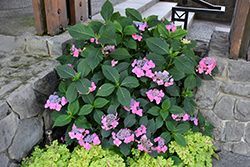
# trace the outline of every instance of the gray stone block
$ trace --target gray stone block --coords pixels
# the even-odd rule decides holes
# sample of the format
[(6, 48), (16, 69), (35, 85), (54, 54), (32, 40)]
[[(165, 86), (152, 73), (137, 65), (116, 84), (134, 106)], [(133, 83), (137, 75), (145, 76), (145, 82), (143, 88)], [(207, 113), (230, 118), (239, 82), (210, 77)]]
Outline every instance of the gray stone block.
[(248, 84), (234, 83), (230, 82), (226, 82), (222, 84), (221, 87), (221, 91), (224, 93), (236, 95), (247, 97), (250, 97), (250, 85)]
[(39, 118), (32, 118), (21, 120), (18, 126), (18, 128), (14, 139), (13, 140), (13, 144), (9, 147), (8, 151), (10, 158), (15, 160), (20, 161), (23, 156), (24, 158), (27, 154), (36, 143), (42, 138), (43, 134), (43, 122), (41, 117), (37, 117)]
[(225, 71), (227, 65), (227, 61), (226, 61), (223, 59), (217, 58), (219, 57), (214, 57), (216, 61), (216, 65), (218, 68), (218, 74), (213, 74), (213, 76), (218, 77), (223, 77), (224, 76), (226, 72)]
[(18, 87), (22, 82), (23, 81), (18, 80), (14, 80), (9, 83), (5, 85), (0, 87), (0, 97), (3, 96), (4, 96), (12, 91)]
[(235, 114), (235, 118), (242, 122), (245, 122), (250, 121), (250, 102), (249, 100), (239, 99), (236, 101)]
[(226, 123), (224, 133), (224, 138), (223, 138), (226, 142), (230, 141), (228, 142), (233, 142), (233, 141), (235, 142), (240, 141), (244, 134), (245, 130), (245, 124), (239, 122), (233, 121), (229, 121), (227, 122)]
[(234, 118), (234, 113), (233, 108), (234, 110), (234, 104), (236, 99), (228, 96), (223, 96), (216, 104), (214, 108), (214, 112), (220, 119), (225, 120), (233, 120)]
[(5, 150), (9, 147), (16, 132), (18, 125), (19, 120), (18, 119), (14, 113), (12, 113), (0, 121), (0, 134), (1, 138), (0, 143), (0, 152), (4, 151)]
[(13, 111), (19, 114), (20, 118), (20, 119), (29, 118), (38, 115), (39, 112), (41, 112), (37, 103), (36, 97), (35, 93), (30, 84), (26, 84), (28, 85), (23, 85), (21, 86), (13, 92), (11, 93), (7, 99), (8, 104), (10, 105)]
[(43, 55), (47, 55), (49, 54), (47, 46), (46, 38), (44, 37), (35, 36), (31, 36), (26, 38), (26, 52), (34, 54)]
[(250, 146), (250, 123), (248, 123), (246, 129), (245, 140)]
[(234, 143), (232, 147), (232, 152), (237, 153), (243, 155), (247, 155), (250, 151), (250, 147), (247, 143), (243, 142), (238, 142), (240, 143)]
[(3, 154), (0, 154), (0, 158), (1, 166), (3, 167), (7, 167), (9, 162), (9, 160), (8, 155), (7, 157), (5, 153), (1, 153)]
[(240, 60), (236, 61), (230, 61), (228, 64), (228, 75), (229, 79), (233, 80), (234, 81), (248, 82), (249, 84), (250, 80), (250, 72), (249, 74), (250, 68), (250, 63), (245, 62)]
[(45, 109), (45, 112), (44, 110), (42, 117), (43, 115), (44, 125), (46, 130), (49, 129), (51, 129), (54, 123), (54, 120), (51, 118), (50, 113), (53, 112), (49, 109)]
[(5, 101), (0, 101), (0, 121), (11, 113), (10, 109), (8, 105)]
[(195, 95), (195, 101), (198, 107), (199, 108), (208, 109), (212, 109), (219, 93), (219, 88), (221, 84), (221, 82), (215, 80), (211, 81), (202, 80), (202, 85), (199, 89)]
[(9, 166), (10, 167), (20, 167), (22, 165), (14, 163), (10, 163)]

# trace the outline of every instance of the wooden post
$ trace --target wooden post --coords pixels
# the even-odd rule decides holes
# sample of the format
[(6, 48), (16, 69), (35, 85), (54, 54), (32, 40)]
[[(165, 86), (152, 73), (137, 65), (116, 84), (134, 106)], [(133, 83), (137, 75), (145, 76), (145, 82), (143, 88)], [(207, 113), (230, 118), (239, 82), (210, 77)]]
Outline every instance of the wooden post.
[(48, 34), (53, 35), (55, 35), (65, 30), (65, 29), (68, 25), (67, 14), (66, 1), (64, 0), (44, 0), (45, 9), (46, 17), (47, 28)]
[(47, 31), (46, 24), (45, 12), (44, 7), (44, 0), (32, 0), (34, 13), (35, 21), (36, 28), (36, 32), (38, 35), (42, 35), (43, 34)]
[(242, 46), (245, 36), (244, 38), (244, 33), (246, 33), (246, 31), (249, 31), (249, 27), (246, 27), (247, 23), (248, 22), (249, 22), (248, 14), (250, 9), (250, 0), (237, 0), (236, 4), (235, 9), (233, 20), (231, 25), (230, 38), (230, 53), (229, 58), (238, 59), (239, 57), (243, 57), (246, 58), (246, 56), (244, 55), (240, 55), (241, 52), (242, 54), (241, 48), (242, 50)]
[(86, 20), (87, 20), (86, 2), (86, 1), (87, 0), (69, 0), (70, 17), (70, 24), (72, 25), (80, 23)]

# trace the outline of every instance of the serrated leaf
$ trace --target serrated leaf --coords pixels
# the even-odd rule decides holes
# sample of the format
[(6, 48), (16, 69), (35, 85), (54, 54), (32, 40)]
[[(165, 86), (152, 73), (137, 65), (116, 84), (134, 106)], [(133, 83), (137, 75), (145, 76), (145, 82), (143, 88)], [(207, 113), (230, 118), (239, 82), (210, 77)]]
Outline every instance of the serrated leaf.
[(71, 117), (67, 115), (60, 115), (60, 116), (56, 118), (58, 119), (56, 119), (54, 124), (53, 127), (58, 126), (63, 126), (69, 124), (71, 121)]
[(86, 95), (84, 94), (88, 94), (91, 87), (91, 83), (88, 79), (84, 78), (81, 79), (76, 82), (76, 86), (77, 90), (79, 90), (82, 94)]
[(92, 70), (93, 71), (100, 63), (103, 59), (102, 51), (101, 48), (93, 48), (89, 53), (89, 54), (86, 59), (87, 63)]
[(168, 110), (170, 108), (171, 104), (169, 97), (168, 99), (164, 100), (161, 106), (162, 108), (163, 109)]
[(194, 111), (194, 107), (192, 103), (191, 102), (190, 103), (191, 99), (186, 98), (183, 103), (185, 110), (191, 117), (193, 117)]
[(94, 102), (94, 107), (97, 108), (101, 108), (105, 106), (109, 101), (104, 98), (97, 98)]
[(148, 114), (150, 114), (154, 116), (158, 116), (160, 113), (160, 109), (161, 111), (160, 107), (156, 106), (154, 106), (148, 110), (147, 113)]
[(135, 40), (133, 39), (129, 39), (128, 41), (124, 41), (124, 45), (129, 48), (132, 49), (136, 49), (137, 48), (137, 44)]
[(144, 116), (140, 118), (139, 125), (142, 125), (147, 126), (148, 122), (148, 120), (147, 116)]
[(195, 74), (194, 69), (194, 65), (192, 61), (188, 58), (184, 56), (178, 56), (180, 57), (176, 57), (174, 60), (174, 64), (178, 70), (188, 74)]
[(122, 81), (121, 86), (124, 86), (128, 88), (135, 88), (139, 86), (140, 85), (136, 77), (130, 76), (127, 77)]
[(60, 65), (62, 66), (57, 66), (56, 69), (59, 76), (64, 79), (73, 78), (75, 76), (75, 72), (73, 68), (71, 66), (65, 65)]
[(179, 96), (179, 92), (177, 88), (177, 86), (173, 85), (172, 85), (168, 87), (165, 87), (166, 92), (172, 96)]
[(94, 102), (94, 97), (92, 93), (88, 93), (90, 94), (84, 95), (82, 97), (83, 101), (88, 104), (93, 104)]
[(148, 121), (147, 130), (148, 131), (152, 133), (154, 133), (156, 130), (156, 125), (154, 119), (151, 119)]
[(183, 29), (176, 29), (178, 30), (174, 31), (172, 38), (175, 39), (180, 39), (184, 37), (188, 34), (188, 31), (187, 31)]
[(148, 38), (147, 40), (146, 38), (146, 43), (150, 50), (156, 53), (164, 55), (164, 54), (168, 54), (169, 52), (169, 45), (165, 42), (167, 41), (165, 41), (160, 38)]
[(184, 72), (182, 72), (176, 69), (177, 68), (173, 68), (167, 71), (172, 75), (172, 76), (174, 79), (174, 81), (178, 81), (185, 77), (185, 76)]
[(87, 115), (91, 113), (93, 109), (93, 106), (90, 104), (86, 104), (83, 106), (82, 107), (80, 110), (79, 115)]
[(119, 63), (116, 67), (116, 68), (119, 73), (123, 71), (127, 70), (130, 65), (130, 64), (126, 62), (123, 62)]
[(125, 27), (124, 30), (124, 34), (127, 35), (132, 35), (138, 32), (135, 27), (134, 27), (130, 25), (129, 25)]
[(77, 67), (77, 71), (80, 72), (81, 72), (81, 77), (84, 78), (85, 77), (90, 73), (91, 69), (89, 65), (88, 66), (88, 62), (87, 59), (82, 59), (84, 60), (81, 60)]
[(116, 35), (115, 33), (116, 29), (108, 29), (104, 30), (100, 35), (100, 39), (99, 37), (98, 41), (99, 42), (103, 44), (116, 45), (116, 38), (115, 40)]
[(187, 89), (192, 90), (196, 85), (196, 79), (194, 75), (190, 75), (185, 79), (184, 84), (184, 88)]
[(160, 24), (159, 26), (158, 24), (158, 30), (160, 34), (164, 37), (168, 37), (169, 33), (169, 32), (164, 25)]
[(177, 142), (177, 144), (181, 146), (186, 147), (186, 140), (183, 135), (182, 135), (179, 133), (174, 133), (174, 137), (176, 142)]
[(163, 120), (166, 120), (167, 116), (168, 118), (169, 112), (166, 110), (160, 110), (160, 114)]
[(156, 117), (155, 121), (156, 125), (156, 129), (157, 129), (161, 128), (164, 122), (161, 116), (157, 116), (159, 117)]
[(123, 155), (127, 156), (130, 152), (130, 147), (132, 147), (128, 144), (123, 143), (118, 147), (120, 147), (120, 151)]
[(147, 60), (152, 60), (155, 64), (156, 65), (162, 65), (166, 64), (166, 59), (161, 55), (159, 55), (155, 53), (150, 53), (152, 54), (148, 54), (146, 57)]
[(191, 44), (186, 44), (187, 48), (192, 49), (194, 49), (196, 47), (197, 43), (196, 41), (192, 40), (191, 39)]
[(189, 122), (188, 124), (180, 124), (175, 128), (175, 132), (177, 133), (181, 133), (183, 134), (187, 132), (188, 132), (188, 131), (190, 128)]
[(88, 39), (93, 38), (95, 37), (94, 30), (93, 32), (92, 28), (85, 26), (87, 25), (81, 24), (77, 24), (75, 25), (74, 25), (68, 28), (67, 29), (69, 33), (74, 39), (79, 40), (90, 40)]
[(175, 130), (175, 124), (174, 126), (173, 121), (166, 121), (166, 123), (165, 123), (168, 130), (172, 132)]
[(130, 93), (126, 88), (120, 87), (117, 89), (117, 94), (116, 92), (118, 100), (123, 106), (124, 106), (128, 108), (130, 107), (131, 102), (131, 98)]
[(83, 116), (79, 116), (74, 122), (77, 128), (84, 129), (90, 129), (92, 127), (90, 123), (87, 121), (86, 117), (82, 115)]
[(136, 10), (132, 8), (126, 8), (125, 11), (127, 17), (129, 17), (130, 16), (133, 20), (142, 22), (142, 17), (140, 13), (141, 12), (139, 12)]
[(115, 87), (115, 85), (108, 83), (106, 83), (102, 85), (98, 90), (96, 96), (104, 96), (104, 97), (108, 96), (114, 91)]
[(170, 113), (178, 115), (177, 114), (185, 113), (185, 112), (181, 107), (174, 105), (175, 106), (171, 106), (169, 110)]
[(117, 83), (115, 84), (119, 83), (119, 74), (117, 70), (113, 67), (106, 65), (102, 65), (102, 71), (104, 75), (106, 78), (114, 83)]
[(164, 139), (167, 144), (171, 139), (171, 133), (167, 132), (164, 132), (159, 136)]
[(135, 115), (133, 114), (131, 114), (127, 116), (124, 120), (124, 127), (129, 127), (133, 126), (136, 122)]
[(110, 53), (110, 55), (113, 59), (118, 60), (123, 60), (131, 57), (131, 56), (128, 51), (124, 48), (119, 48), (117, 49), (116, 49)]
[(199, 114), (198, 119), (201, 124), (205, 127), (205, 121), (206, 123), (204, 116), (201, 114)]
[(66, 93), (66, 89), (67, 91), (66, 86), (65, 82), (61, 81), (58, 87), (59, 91), (63, 93)]
[(93, 114), (94, 120), (99, 124), (103, 124), (101, 123), (102, 117), (104, 114), (101, 110), (95, 109), (94, 112), (94, 116)]
[(90, 26), (93, 30), (95, 34), (98, 34), (99, 30), (103, 25), (103, 23), (99, 21), (91, 21), (88, 25), (89, 28)]
[(78, 93), (77, 92), (76, 86), (75, 82), (72, 82), (69, 86), (66, 92), (66, 98), (69, 102), (69, 103), (73, 102), (76, 98)]
[(107, 0), (103, 5), (101, 9), (101, 15), (105, 21), (105, 22), (109, 20), (112, 15), (114, 10), (113, 6), (111, 2)]
[(72, 115), (74, 115), (78, 112), (79, 108), (79, 102), (77, 99), (71, 103), (70, 102), (68, 106), (68, 110), (71, 114), (72, 112)]
[(114, 25), (116, 29), (118, 32), (122, 32), (123, 28), (122, 30), (122, 27), (120, 23), (116, 21), (114, 21)]
[(107, 130), (102, 129), (101, 132), (102, 137), (106, 138), (107, 137), (111, 134), (111, 130), (105, 131)]
[(115, 107), (112, 105), (110, 105), (107, 111), (108, 114), (111, 114), (116, 115), (117, 112)]
[(201, 87), (202, 83), (202, 82), (201, 78), (197, 75), (195, 76), (196, 80), (196, 85), (199, 89)]

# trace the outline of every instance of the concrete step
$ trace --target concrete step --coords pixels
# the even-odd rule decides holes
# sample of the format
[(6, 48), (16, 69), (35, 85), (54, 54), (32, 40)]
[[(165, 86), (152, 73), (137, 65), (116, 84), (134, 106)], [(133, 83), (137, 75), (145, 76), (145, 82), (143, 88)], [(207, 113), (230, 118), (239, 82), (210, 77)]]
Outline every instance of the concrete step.
[[(128, 8), (133, 8), (137, 10), (141, 13), (142, 13), (155, 4), (160, 0), (128, 0), (115, 6), (114, 7), (114, 12), (115, 12), (119, 11), (122, 16), (125, 16), (125, 9)], [(103, 20), (103, 19), (100, 13), (97, 14), (92, 17), (93, 20)]]

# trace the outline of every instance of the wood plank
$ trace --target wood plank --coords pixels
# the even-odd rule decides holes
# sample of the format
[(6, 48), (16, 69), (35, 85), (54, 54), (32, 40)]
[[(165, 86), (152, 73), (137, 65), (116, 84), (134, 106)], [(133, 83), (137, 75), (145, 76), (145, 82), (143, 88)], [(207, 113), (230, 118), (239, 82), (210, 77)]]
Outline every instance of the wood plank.
[(70, 12), (70, 24), (72, 25), (80, 23), (87, 20), (87, 13), (86, 4), (86, 0), (69, 0), (69, 2), (70, 8), (69, 6)]
[(66, 1), (64, 0), (44, 0), (46, 17), (47, 28), (48, 34), (53, 35), (59, 34), (59, 33), (63, 32), (68, 25), (67, 14)]
[(33, 6), (34, 16), (35, 18), (36, 32), (38, 35), (42, 35), (43, 34), (47, 31), (46, 24), (45, 10), (44, 7), (44, 0), (32, 0)]

